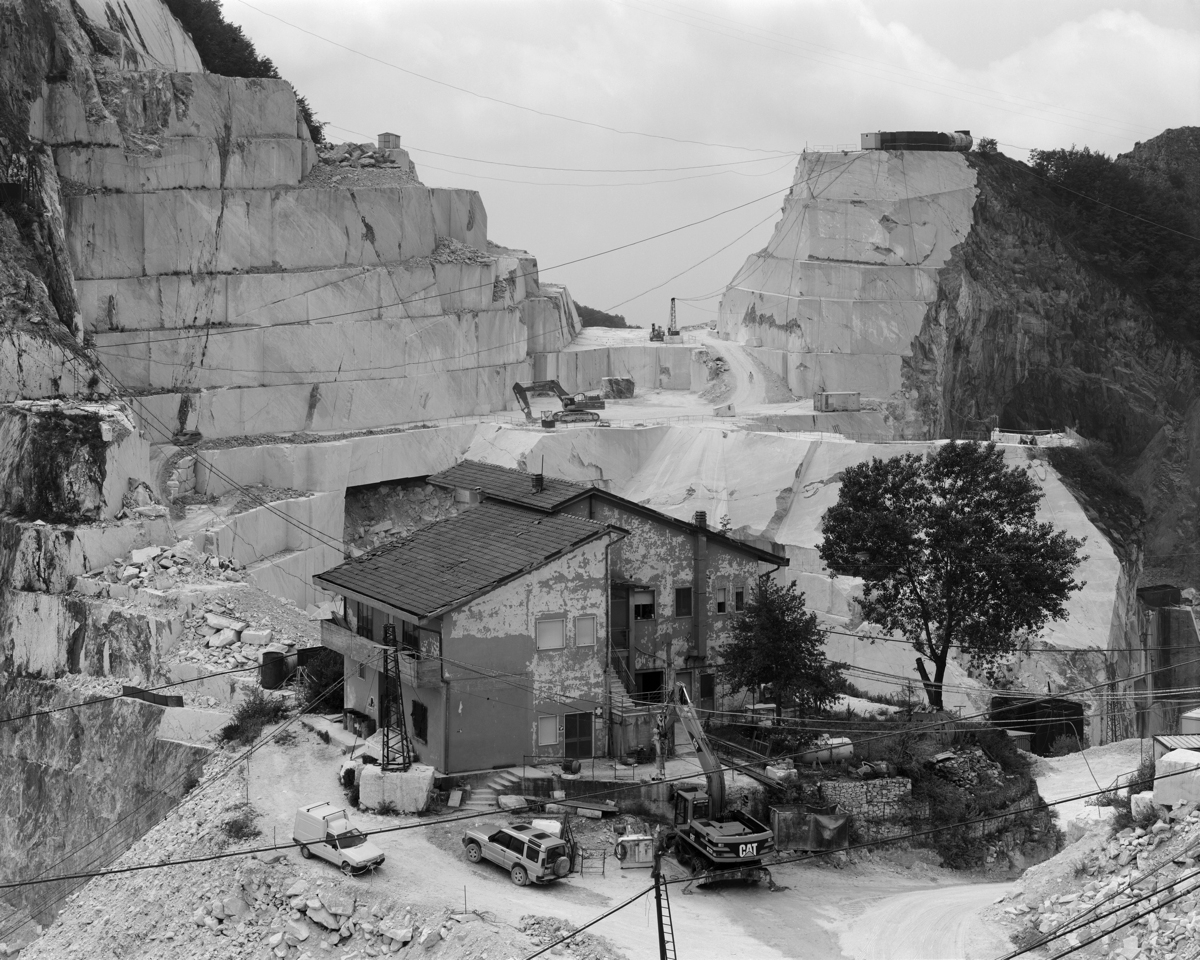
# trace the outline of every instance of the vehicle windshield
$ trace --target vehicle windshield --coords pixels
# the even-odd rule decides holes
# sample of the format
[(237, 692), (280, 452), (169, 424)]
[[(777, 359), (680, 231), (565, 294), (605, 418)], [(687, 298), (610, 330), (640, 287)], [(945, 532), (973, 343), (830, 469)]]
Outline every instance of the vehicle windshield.
[(340, 849), (344, 849), (358, 846), (363, 844), (367, 841), (367, 837), (356, 828), (337, 836), (337, 844)]

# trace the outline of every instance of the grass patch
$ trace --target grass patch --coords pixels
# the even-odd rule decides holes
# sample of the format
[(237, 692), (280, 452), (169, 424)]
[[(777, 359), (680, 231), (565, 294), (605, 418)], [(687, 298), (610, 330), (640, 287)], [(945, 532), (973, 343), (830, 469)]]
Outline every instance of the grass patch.
[(254, 688), (250, 694), (235, 708), (231, 722), (222, 728), (220, 739), (225, 742), (235, 743), (241, 745), (249, 745), (259, 738), (264, 727), (269, 724), (279, 722), (287, 717), (288, 710), (286, 702), (280, 699), (267, 697), (260, 688)]

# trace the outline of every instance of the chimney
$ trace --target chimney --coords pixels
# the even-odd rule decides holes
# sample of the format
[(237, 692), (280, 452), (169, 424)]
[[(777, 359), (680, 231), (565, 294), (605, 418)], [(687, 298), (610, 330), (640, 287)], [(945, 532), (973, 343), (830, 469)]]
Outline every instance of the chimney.
[(536, 494), (542, 492), (544, 488), (544, 474), (538, 473), (531, 475), (532, 483), (532, 492)]
[(694, 514), (693, 521), (694, 525), (703, 529), (707, 529), (707, 516), (706, 511), (696, 511)]

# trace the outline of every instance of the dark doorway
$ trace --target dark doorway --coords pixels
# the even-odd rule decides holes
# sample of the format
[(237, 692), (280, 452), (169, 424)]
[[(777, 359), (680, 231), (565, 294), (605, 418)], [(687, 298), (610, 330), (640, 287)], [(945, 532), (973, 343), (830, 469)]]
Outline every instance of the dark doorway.
[(699, 680), (699, 705), (702, 710), (712, 712), (715, 708), (715, 676), (712, 674), (701, 674)]
[(664, 672), (660, 671), (644, 671), (636, 673), (636, 689), (633, 699), (645, 703), (659, 703), (663, 701), (664, 687)]
[(564, 723), (564, 745), (565, 757), (576, 759), (585, 759), (593, 757), (593, 722), (591, 713), (565, 714)]

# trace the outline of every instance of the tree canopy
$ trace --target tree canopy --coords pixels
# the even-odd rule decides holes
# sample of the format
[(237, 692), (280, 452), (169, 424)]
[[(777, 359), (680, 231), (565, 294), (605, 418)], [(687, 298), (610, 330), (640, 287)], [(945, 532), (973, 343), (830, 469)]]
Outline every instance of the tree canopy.
[(823, 709), (836, 698), (841, 679), (840, 665), (828, 661), (823, 653), (824, 635), (814, 614), (806, 610), (803, 593), (797, 593), (795, 581), (783, 587), (764, 574), (753, 584), (743, 612), (732, 619), (729, 641), (721, 648), (720, 677), (734, 690), (757, 688), (768, 683), (773, 689), (777, 718), (785, 707), (799, 707), (804, 714)]
[(859, 603), (864, 620), (901, 635), (936, 666), (928, 691), (932, 707), (942, 708), (942, 687), (950, 651), (959, 647), (975, 666), (985, 666), (1015, 649), (1020, 639), (1066, 616), (1065, 601), (1084, 585), (1072, 576), (1084, 558), (1078, 554), (1083, 542), (1035, 519), (1042, 493), (1036, 482), (1019, 466), (1008, 468), (995, 444), (947, 443), (925, 456), (911, 454), (854, 465), (844, 472), (838, 501), (822, 517), (821, 557), (833, 573), (863, 578), (863, 593)]
[(575, 303), (576, 309), (583, 327), (595, 327), (626, 328), (630, 326), (623, 315), (608, 313), (598, 309), (589, 307), (577, 302)]

